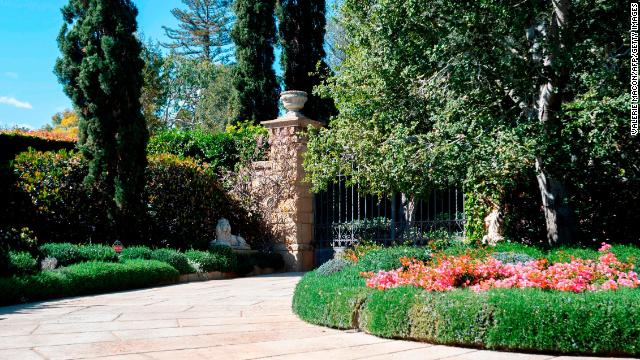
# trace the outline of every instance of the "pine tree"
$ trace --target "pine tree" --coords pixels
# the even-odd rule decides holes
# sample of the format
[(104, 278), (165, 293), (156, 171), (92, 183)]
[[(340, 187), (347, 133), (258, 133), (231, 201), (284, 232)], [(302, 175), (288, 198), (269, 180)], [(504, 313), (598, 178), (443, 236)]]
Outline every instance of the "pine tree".
[(188, 9), (184, 10), (176, 8), (170, 11), (179, 22), (178, 29), (163, 27), (167, 37), (173, 41), (162, 46), (175, 50), (177, 54), (213, 62), (226, 63), (233, 52), (230, 31), (233, 18), (229, 0), (181, 0)]
[(276, 40), (276, 33), (274, 12), (276, 0), (235, 0), (234, 7), (236, 20), (231, 34), (236, 47), (236, 64), (234, 70), (234, 85), (238, 91), (237, 98), (238, 113), (237, 120), (241, 121), (248, 120), (256, 122), (277, 118), (278, 112), (278, 95), (279, 89), (273, 67), (274, 59), (273, 46)]
[(329, 74), (329, 69), (324, 60), (325, 56), (324, 43), (326, 20), (325, 14), (326, 6), (325, 0), (279, 0), (278, 10), (279, 30), (279, 37), (282, 48), (281, 63), (284, 74), (285, 90), (299, 90), (306, 91), (309, 95), (309, 100), (305, 106), (304, 113), (308, 116), (320, 121), (327, 121), (329, 117), (335, 113), (335, 107), (331, 99), (322, 99), (312, 94), (314, 86), (319, 85)]
[(100, 192), (106, 200), (107, 214), (117, 228), (116, 235), (125, 240), (134, 236), (135, 222), (140, 219), (146, 162), (146, 148), (148, 133), (140, 104), (141, 88), (143, 84), (142, 70), (144, 65), (140, 56), (141, 44), (134, 35), (137, 29), (137, 10), (131, 0), (71, 0), (62, 9), (64, 24), (58, 37), (58, 44), (62, 55), (56, 62), (55, 71), (66, 93), (70, 97), (79, 113), (79, 147), (89, 164), (89, 172), (84, 182)]

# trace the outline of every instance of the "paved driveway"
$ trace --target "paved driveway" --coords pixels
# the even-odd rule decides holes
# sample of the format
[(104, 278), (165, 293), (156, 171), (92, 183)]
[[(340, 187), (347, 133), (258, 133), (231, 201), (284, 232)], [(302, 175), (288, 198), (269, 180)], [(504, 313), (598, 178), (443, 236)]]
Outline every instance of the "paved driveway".
[(267, 276), (184, 284), (172, 286), (0, 308), (0, 359), (22, 360), (35, 359), (82, 359), (87, 358), (140, 360), (145, 359), (258, 359), (266, 358), (287, 359), (468, 359), (549, 359), (553, 356), (505, 353), (432, 345), (421, 343), (383, 339), (357, 332), (347, 332), (309, 325), (299, 320), (291, 312), (291, 295), (301, 274), (278, 274)]

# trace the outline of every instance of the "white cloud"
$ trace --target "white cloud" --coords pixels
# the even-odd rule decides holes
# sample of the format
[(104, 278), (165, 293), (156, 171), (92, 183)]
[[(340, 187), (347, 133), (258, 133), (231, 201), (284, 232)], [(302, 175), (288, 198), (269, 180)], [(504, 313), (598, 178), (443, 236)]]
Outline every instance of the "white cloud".
[(4, 75), (9, 78), (14, 79), (18, 79), (19, 75), (17, 73), (13, 72), (5, 72)]
[(33, 107), (30, 103), (26, 102), (20, 101), (12, 97), (0, 96), (0, 104), (5, 104), (16, 107), (16, 108), (27, 109), (32, 109)]

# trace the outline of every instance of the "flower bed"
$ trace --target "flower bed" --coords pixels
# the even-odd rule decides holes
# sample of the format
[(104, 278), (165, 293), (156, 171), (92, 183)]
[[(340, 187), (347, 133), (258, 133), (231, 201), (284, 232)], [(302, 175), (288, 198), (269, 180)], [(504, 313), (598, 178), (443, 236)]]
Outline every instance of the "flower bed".
[(492, 257), (474, 259), (468, 255), (439, 257), (433, 265), (427, 262), (405, 257), (400, 259), (403, 267), (396, 270), (362, 273), (367, 279), (366, 283), (368, 287), (376, 288), (380, 290), (410, 285), (422, 288), (428, 291), (448, 291), (457, 288), (469, 287), (476, 292), (485, 291), (491, 288), (535, 288), (577, 292), (616, 289), (620, 287), (636, 288), (640, 283), (637, 273), (631, 270), (634, 265), (620, 262), (614, 254), (610, 252), (611, 245), (604, 244), (600, 249), (601, 255), (597, 261), (573, 258), (569, 263), (555, 263), (550, 265), (546, 259), (533, 260), (525, 263), (505, 263)]
[[(631, 258), (607, 247), (601, 250), (599, 259), (576, 259), (555, 265), (541, 259), (526, 263), (504, 263), (495, 259), (485, 250), (475, 253), (452, 255), (436, 254), (433, 261), (398, 260), (398, 269), (379, 271), (363, 265), (374, 263), (370, 258), (380, 256), (375, 252), (366, 254), (359, 261), (336, 272), (311, 272), (305, 275), (296, 288), (293, 303), (294, 312), (304, 320), (316, 324), (345, 329), (357, 329), (383, 337), (412, 339), (434, 343), (495, 349), (559, 353), (570, 353), (631, 356), (640, 354), (640, 290), (634, 288), (638, 283), (630, 265), (618, 260)], [(523, 268), (530, 268), (530, 274), (540, 274), (540, 278), (530, 283), (516, 272)], [(608, 285), (614, 280), (618, 288)], [(637, 254), (638, 250), (622, 249)]]

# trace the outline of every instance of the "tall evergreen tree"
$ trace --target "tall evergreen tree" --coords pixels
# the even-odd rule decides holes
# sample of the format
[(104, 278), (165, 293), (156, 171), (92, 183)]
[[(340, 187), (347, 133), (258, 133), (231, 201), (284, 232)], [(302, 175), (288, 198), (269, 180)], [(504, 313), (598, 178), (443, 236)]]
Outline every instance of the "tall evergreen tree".
[(279, 32), (280, 42), (282, 47), (281, 64), (283, 68), (285, 88), (287, 90), (300, 90), (305, 91), (310, 95), (304, 111), (306, 115), (321, 121), (326, 121), (336, 111), (332, 99), (322, 99), (312, 94), (314, 86), (320, 84), (329, 74), (329, 69), (324, 60), (326, 54), (324, 48), (324, 41), (326, 29), (326, 19), (325, 15), (326, 5), (325, 0), (279, 0), (278, 8)]
[(181, 0), (188, 9), (184, 10), (176, 8), (170, 11), (179, 22), (178, 29), (163, 27), (168, 38), (173, 41), (162, 45), (168, 48), (175, 50), (178, 54), (203, 60), (215, 62), (226, 63), (233, 52), (230, 31), (233, 18), (229, 0)]
[(277, 118), (278, 113), (278, 95), (279, 89), (273, 67), (274, 59), (273, 46), (276, 40), (275, 13), (275, 0), (236, 0), (234, 4), (236, 19), (231, 35), (236, 47), (236, 59), (237, 63), (234, 69), (234, 85), (237, 90), (238, 113), (237, 120), (248, 120), (256, 122)]
[(117, 227), (117, 236), (126, 240), (133, 236), (134, 222), (138, 220), (142, 207), (141, 195), (144, 188), (144, 175), (146, 164), (146, 148), (148, 133), (140, 104), (143, 62), (141, 58), (141, 43), (134, 35), (137, 29), (137, 10), (131, 0), (71, 0), (62, 9), (64, 24), (58, 37), (58, 44), (62, 55), (56, 62), (55, 71), (66, 93), (70, 97), (79, 113), (79, 148), (89, 162), (89, 172), (84, 182), (100, 191), (107, 200), (107, 214)]

